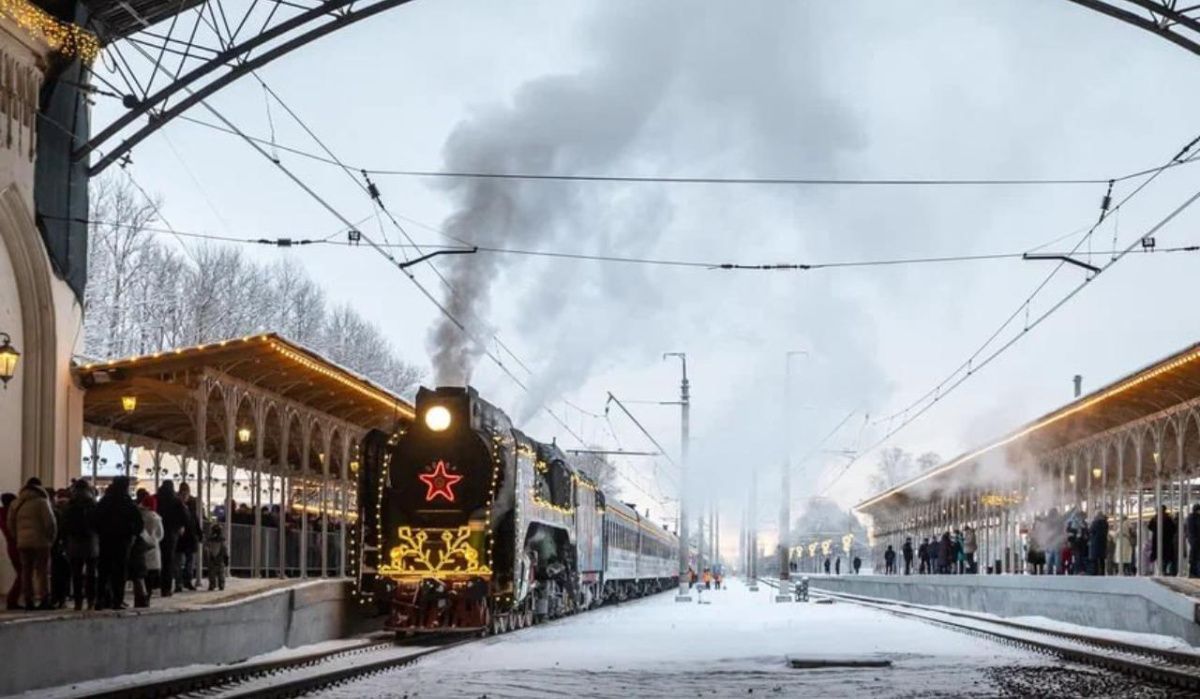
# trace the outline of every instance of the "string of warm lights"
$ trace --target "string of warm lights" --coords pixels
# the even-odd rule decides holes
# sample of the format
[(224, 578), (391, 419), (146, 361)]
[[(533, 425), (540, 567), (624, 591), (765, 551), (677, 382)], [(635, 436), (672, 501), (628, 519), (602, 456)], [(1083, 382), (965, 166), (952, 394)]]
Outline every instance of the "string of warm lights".
[(356, 376), (345, 370), (313, 359), (292, 346), (274, 333), (266, 333), (178, 348), (166, 352), (160, 351), (142, 355), (134, 355), (122, 358), (84, 364), (80, 368), (85, 371), (101, 368), (113, 368), (126, 364), (131, 365), (169, 355), (181, 355), (211, 351), (215, 348), (223, 348), (238, 343), (248, 344), (256, 342), (267, 343), (272, 350), (312, 371), (334, 380), (366, 397), (373, 399), (400, 415), (410, 419), (415, 418), (415, 411), (410, 404), (371, 383), (365, 378)]
[(94, 34), (73, 23), (60, 21), (27, 0), (0, 0), (0, 14), (10, 19), (23, 29), (32, 37), (44, 42), (61, 55), (68, 57), (79, 57), (84, 63), (91, 64), (100, 51), (100, 42)]
[(970, 461), (999, 447), (1005, 446), (1026, 436), (1128, 391), (1137, 386), (1168, 372), (1186, 365), (1200, 358), (1200, 345), (1195, 345), (1174, 358), (1167, 360), (1155, 367), (1119, 382), (1114, 386), (1073, 403), (1003, 438), (963, 455), (857, 505), (855, 509), (862, 509), (871, 506), (915, 485)]

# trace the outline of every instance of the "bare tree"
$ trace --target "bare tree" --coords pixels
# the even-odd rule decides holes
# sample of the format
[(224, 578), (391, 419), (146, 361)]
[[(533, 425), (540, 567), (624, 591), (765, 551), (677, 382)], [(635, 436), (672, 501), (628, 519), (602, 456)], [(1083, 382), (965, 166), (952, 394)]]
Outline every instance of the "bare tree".
[(309, 348), (399, 394), (411, 395), (424, 372), (398, 357), (380, 329), (347, 304), (328, 311), (324, 292), (294, 260), (286, 259), (265, 266), (247, 258), (240, 248), (227, 245), (203, 245), (187, 251), (186, 257), (151, 236), (157, 203), (149, 203), (124, 180), (104, 177), (93, 188), (92, 246), (89, 252), (90, 275), (85, 297), (85, 354), (97, 358), (142, 354), (262, 332), (276, 332)]
[(892, 447), (883, 450), (880, 455), (876, 470), (870, 477), (869, 483), (873, 491), (878, 492), (886, 490), (907, 480), (915, 475), (913, 459), (909, 453), (898, 447)]
[(126, 180), (110, 174), (91, 184), (91, 209), (94, 222), (90, 235), (89, 264), (99, 283), (90, 285), (85, 292), (85, 308), (89, 313), (90, 326), (86, 329), (85, 352), (100, 356), (115, 356), (129, 353), (134, 347), (137, 334), (130, 317), (135, 306), (129, 297), (129, 288), (145, 269), (150, 257), (146, 253), (154, 244), (147, 229), (156, 219), (157, 202), (146, 201)]
[(943, 463), (942, 457), (937, 452), (925, 452), (916, 459), (916, 467), (918, 473), (923, 473)]
[[(595, 453), (572, 454), (570, 461), (573, 468), (582, 473), (591, 480), (596, 483), (599, 488), (610, 497), (617, 495), (619, 491), (617, 467), (603, 454)], [(601, 448), (593, 446), (588, 449), (598, 450)]]

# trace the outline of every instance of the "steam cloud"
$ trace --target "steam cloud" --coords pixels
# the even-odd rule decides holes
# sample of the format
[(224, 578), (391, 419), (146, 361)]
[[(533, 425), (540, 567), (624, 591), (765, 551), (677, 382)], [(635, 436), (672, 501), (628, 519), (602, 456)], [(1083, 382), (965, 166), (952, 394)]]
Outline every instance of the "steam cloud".
[[(808, 29), (833, 20), (812, 18), (824, 9), (799, 4), (764, 6), (749, 14), (739, 3), (706, 4), (701, 13), (691, 4), (604, 3), (585, 32), (592, 59), (580, 71), (536, 78), (521, 87), (509, 103), (481, 109), (458, 125), (444, 147), (445, 168), (456, 171), (615, 174), (644, 173), (758, 175), (794, 173), (799, 169), (830, 170), (837, 152), (863, 145), (854, 121), (833, 96), (817, 58), (822, 40)], [(620, 265), (572, 267), (505, 256), (480, 254), (446, 259), (444, 270), (455, 291), (446, 297), (447, 308), (468, 327), (469, 335), (444, 318), (432, 328), (428, 340), (437, 383), (462, 385), (470, 380), (489, 338), (493, 292), (502, 286), (520, 294), (519, 336), (538, 343), (529, 391), (515, 417), (522, 423), (548, 401), (579, 386), (603, 364), (634, 356), (653, 362), (670, 344), (679, 320), (722, 333), (695, 309), (728, 312), (734, 292), (721, 294), (705, 283), (667, 284), (660, 269)], [(447, 185), (457, 209), (443, 227), (451, 235), (473, 244), (637, 255), (654, 252), (661, 236), (686, 215), (728, 208), (711, 202), (711, 192), (690, 188), (462, 179)], [(762, 212), (772, 207), (794, 213), (796, 198), (747, 192), (734, 197)], [(857, 372), (874, 363), (868, 352), (845, 347), (841, 358)], [(690, 317), (678, 318), (678, 307), (691, 305)], [(721, 242), (730, 232), (717, 230), (713, 242)], [(687, 220), (699, 229), (706, 222)]]

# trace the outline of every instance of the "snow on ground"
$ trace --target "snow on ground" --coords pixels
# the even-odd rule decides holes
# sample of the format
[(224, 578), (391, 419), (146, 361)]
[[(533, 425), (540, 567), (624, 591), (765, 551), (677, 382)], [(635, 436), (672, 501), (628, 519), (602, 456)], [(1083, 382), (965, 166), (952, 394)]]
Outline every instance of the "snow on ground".
[[(571, 695), (587, 697), (775, 696), (996, 696), (1002, 693), (993, 680), (1001, 669), (1061, 669), (1055, 660), (1004, 645), (854, 605), (776, 604), (768, 587), (753, 594), (735, 580), (727, 590), (704, 593), (705, 604), (678, 604), (671, 593), (595, 611), (433, 655), (408, 668), (326, 691), (326, 697), (359, 697), (364, 696), (530, 698)], [(892, 668), (796, 670), (787, 667), (786, 656), (808, 654), (879, 655), (893, 660)]]
[(39, 621), (57, 618), (82, 618), (94, 615), (136, 615), (168, 610), (182, 610), (208, 607), (240, 601), (292, 586), (318, 584), (319, 580), (232, 578), (227, 578), (226, 590), (208, 591), (205, 583), (196, 591), (185, 590), (165, 599), (155, 590), (148, 608), (136, 609), (132, 607), (133, 600), (131, 588), (127, 591), (126, 604), (131, 605), (127, 609), (119, 611), (108, 610), (74, 612), (73, 603), (69, 599), (66, 608), (59, 610), (38, 611), (10, 610), (0, 611), (0, 623)]
[[(983, 619), (1005, 620), (1055, 631), (1080, 634), (1139, 645), (1154, 649), (1188, 652), (1198, 654), (1197, 649), (1181, 638), (1159, 634), (1136, 632), (1081, 625), (1040, 616), (1014, 616), (1008, 617), (986, 612), (972, 611), (966, 612)], [(960, 608), (937, 605), (918, 605), (925, 609), (952, 614), (965, 612)], [(878, 604), (888, 604), (896, 601), (886, 598), (864, 597)], [(815, 590), (813, 594), (820, 595), (821, 590)]]
[(1181, 638), (1163, 635), (1084, 626), (1039, 616), (1008, 617), (1008, 620), (1054, 630), (1087, 635), (1141, 645), (1146, 647), (1195, 653), (1197, 649)]
[(336, 651), (353, 648), (363, 643), (362, 637), (334, 640), (292, 648), (286, 646), (271, 652), (251, 657), (243, 661), (227, 664), (198, 664), (117, 676), (45, 689), (32, 690), (16, 695), (22, 699), (73, 699), (91, 696), (97, 693), (136, 689), (149, 683), (177, 679), (194, 675), (202, 675), (215, 670), (244, 665), (283, 660), (319, 652)]

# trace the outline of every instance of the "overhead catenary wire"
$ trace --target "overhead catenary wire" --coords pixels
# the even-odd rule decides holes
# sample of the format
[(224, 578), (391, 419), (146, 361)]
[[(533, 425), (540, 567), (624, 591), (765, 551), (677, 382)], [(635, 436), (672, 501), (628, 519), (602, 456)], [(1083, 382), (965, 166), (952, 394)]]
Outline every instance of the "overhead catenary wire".
[[(330, 149), (297, 113), (272, 89), (255, 73), (254, 78), (259, 81), (265, 91), (270, 95), (322, 150), (328, 159), (338, 166), (351, 181), (372, 200), (378, 211), (382, 212), (419, 255), (425, 253), (391, 212), (383, 200), (381, 192), (371, 179), (368, 172), (360, 169), (361, 181), (350, 167)], [(534, 375), (529, 366), (493, 331), (492, 338), (500, 349), (504, 351), (522, 369), (529, 375)], [(440, 269), (426, 260), (426, 265), (433, 273), (446, 289), (454, 293), (453, 288)], [(464, 245), (468, 245), (466, 242), (442, 232), (441, 235)], [(481, 318), (475, 317), (477, 325), (486, 325)], [(389, 243), (381, 225), (380, 230), (387, 244)], [(555, 420), (566, 428), (565, 424), (555, 416)]]
[[(432, 294), (405, 265), (372, 238), (359, 230), (362, 239), (404, 274), (431, 303), (463, 334), (477, 343), (480, 352), (498, 366), (504, 374), (525, 392), (530, 391), (523, 381), (518, 377), (468, 329), (466, 325)], [(204, 100), (200, 100), (199, 104), (228, 128), (239, 134), (252, 148), (276, 167), (319, 204), (348, 228), (353, 228), (353, 224), (337, 209), (317, 193), (278, 159), (274, 158), (263, 149), (262, 145), (249, 138), (222, 114)], [(546, 406), (542, 406), (545, 412), (582, 445), (586, 446), (584, 440), (564, 421)], [(284, 106), (291, 116), (333, 157), (332, 153), (294, 112)]]
[[(425, 242), (383, 244), (379, 246), (391, 249), (473, 251), (484, 253), (547, 257), (589, 261), (712, 269), (760, 270), (766, 265), (598, 255), (537, 250), (528, 250), (490, 246), (454, 246)], [(359, 247), (352, 242), (331, 239), (349, 230), (344, 226), (322, 238), (267, 237), (241, 238), (225, 235), (201, 233), (149, 226), (135, 226), (121, 222), (77, 217), (48, 217), (98, 225), (132, 228), (153, 233), (168, 233), (176, 236), (240, 244), (282, 247), (295, 247), (309, 245), (329, 245), (343, 247)], [(1029, 252), (1044, 248), (1040, 246), (1023, 252), (1013, 252), (890, 258), (803, 263), (790, 263), (795, 270), (810, 270), (865, 267), (877, 267), (1020, 259)], [(1135, 254), (1186, 252), (1200, 252), (1200, 244), (1131, 250)], [(1123, 250), (1115, 249), (1094, 251), (1093, 255), (1117, 255)], [(374, 215), (369, 215), (355, 222), (355, 230)], [(587, 412), (575, 405), (570, 405), (577, 410)]]
[[(943, 394), (943, 390), (960, 375), (970, 376), (976, 368), (975, 363), (993, 343), (1023, 312), (1027, 315), (1031, 304), (1067, 263), (1059, 262), (986, 339), (962, 362), (940, 381), (919, 397), (899, 410), (876, 419), (874, 424), (891, 423), (898, 418), (906, 418), (913, 410), (929, 401), (936, 402)], [(1169, 160), (1153, 172), (1115, 205), (1111, 205), (1111, 185), (1107, 190), (1100, 207), (1101, 211), (1096, 221), (1064, 256), (1070, 256), (1075, 254), (1085, 241), (1089, 239), (1096, 229), (1148, 186), (1174, 163), (1195, 161), (1200, 154), (1186, 156), (1200, 140), (1199, 135), (1190, 141)], [(1112, 250), (1112, 262), (1129, 251)]]
[[(375, 168), (358, 165), (347, 165), (337, 159), (282, 144), (267, 138), (245, 135), (250, 139), (300, 157), (381, 177), (399, 176), (421, 178), (462, 179), (478, 179), (641, 184), (785, 186), (902, 186), (926, 187), (947, 186), (1081, 186), (1122, 182), (1154, 173), (1158, 168), (1146, 168), (1110, 177), (1033, 177), (995, 178), (977, 177), (955, 178), (913, 178), (753, 177), (655, 176), (624, 175), (528, 173)], [(186, 115), (180, 115), (176, 119), (232, 135), (241, 135), (226, 127)], [(1170, 164), (1171, 168), (1191, 164), (1195, 160), (1190, 159)]]
[[(898, 432), (921, 416), (935, 405), (941, 397), (949, 393), (971, 377), (977, 371), (985, 367), (1035, 329), (1077, 295), (1087, 286), (1099, 276), (1110, 269), (1127, 255), (1139, 247), (1144, 239), (1154, 236), (1178, 216), (1200, 199), (1200, 188), (1192, 194), (1105, 264), (1093, 275), (1078, 284), (1048, 309), (1027, 324), (1025, 331), (1014, 336), (998, 347), (975, 365), (973, 371), (962, 375), (942, 392), (937, 400), (929, 402), (908, 416), (897, 426), (889, 430), (880, 438), (859, 453), (859, 455), (871, 452), (883, 444)], [(844, 466), (842, 470), (822, 491), (822, 495), (826, 494), (845, 474), (853, 464), (860, 459), (856, 456)]]

